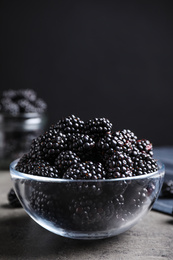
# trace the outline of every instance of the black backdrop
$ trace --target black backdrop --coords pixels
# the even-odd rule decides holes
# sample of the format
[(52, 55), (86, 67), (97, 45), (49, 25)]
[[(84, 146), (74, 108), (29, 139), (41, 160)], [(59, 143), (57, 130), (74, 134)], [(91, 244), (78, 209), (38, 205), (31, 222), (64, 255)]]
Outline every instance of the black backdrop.
[(152, 141), (155, 146), (164, 145), (173, 145), (173, 38), (173, 10), (170, 1), (144, 1), (95, 1), (15, 1), (1, 0), (0, 16), (1, 20), (1, 48), (0, 52), (1, 58), (1, 92), (6, 89), (32, 88), (48, 103), (49, 124), (54, 123), (63, 116), (67, 116), (72, 113), (86, 120), (93, 117), (107, 117), (113, 122), (115, 131), (125, 128), (133, 130), (139, 138), (147, 138)]

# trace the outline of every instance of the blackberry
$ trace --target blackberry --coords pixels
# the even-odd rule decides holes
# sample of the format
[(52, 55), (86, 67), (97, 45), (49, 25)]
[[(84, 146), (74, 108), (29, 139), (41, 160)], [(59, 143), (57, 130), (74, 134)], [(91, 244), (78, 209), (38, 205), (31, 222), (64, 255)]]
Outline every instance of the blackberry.
[(81, 162), (81, 160), (74, 152), (70, 151), (64, 151), (60, 153), (56, 159), (55, 158), (54, 164), (61, 172), (65, 172), (71, 165)]
[(47, 109), (47, 105), (43, 99), (39, 98), (35, 101), (36, 112), (37, 111), (39, 113), (44, 113)]
[(48, 166), (50, 165), (49, 162), (45, 161), (40, 159), (36, 160), (29, 155), (31, 154), (24, 154), (20, 159), (15, 167), (16, 170), (20, 172), (31, 174), (33, 174), (33, 172), (35, 168), (35, 166), (41, 167), (41, 166), (45, 167), (43, 166)]
[(141, 187), (141, 185), (133, 184), (132, 186), (127, 188), (126, 193), (124, 195), (125, 206), (126, 210), (128, 210), (132, 215), (136, 213), (136, 210), (140, 210), (141, 211), (143, 206), (144, 206), (148, 196), (148, 191), (145, 187)]
[(164, 181), (161, 192), (161, 196), (169, 198), (173, 198), (173, 180), (167, 180), (169, 181)]
[(92, 198), (88, 198), (88, 196), (82, 195), (84, 196), (73, 199), (69, 203), (69, 215), (72, 216), (70, 221), (72, 226), (80, 230), (88, 230), (90, 231), (106, 229), (104, 228), (109, 224), (109, 220), (114, 217), (114, 205), (112, 200), (105, 195), (105, 196), (98, 197)]
[(151, 156), (153, 156), (153, 147), (150, 141), (145, 139), (141, 139), (143, 140), (137, 140), (136, 145), (137, 149), (141, 152), (148, 154)]
[(69, 145), (69, 149), (77, 154), (77, 155), (82, 157), (85, 158), (89, 157), (90, 153), (91, 155), (91, 150), (95, 147), (95, 143), (93, 139), (88, 135), (80, 134), (72, 134), (67, 136)]
[(83, 132), (84, 124), (84, 123), (80, 118), (75, 116), (76, 115), (70, 115), (70, 116), (62, 118), (62, 119), (58, 121), (55, 125), (51, 126), (51, 129), (54, 129), (55, 131), (65, 133), (63, 134), (70, 133), (79, 133)]
[(11, 99), (15, 97), (16, 95), (16, 90), (10, 89), (6, 91), (3, 91), (2, 95), (4, 98), (8, 98)]
[(149, 155), (144, 153), (140, 153), (134, 158), (133, 165), (133, 176), (147, 174), (157, 171), (158, 169), (157, 161), (149, 156)]
[(31, 102), (35, 102), (37, 98), (37, 95), (35, 91), (31, 89), (22, 89), (18, 91), (18, 98), (22, 97)]
[(9, 98), (2, 98), (1, 101), (1, 112), (2, 112), (13, 115), (18, 115), (20, 113), (20, 109), (18, 105), (18, 103), (17, 105), (14, 101), (13, 103)]
[(23, 99), (20, 99), (17, 103), (19, 107), (20, 111), (20, 113), (32, 113), (37, 112), (37, 111), (34, 105), (32, 104), (27, 100), (22, 98)]
[(18, 90), (11, 90), (5, 91), (2, 93), (2, 97), (0, 103), (0, 105), (1, 111), (15, 116), (20, 114), (21, 113), (34, 113), (32, 112), (42, 113), (46, 111), (47, 107), (46, 103), (42, 100), (38, 98), (35, 91), (31, 89), (20, 89)]
[(66, 135), (59, 133), (57, 136), (51, 129), (44, 134), (33, 140), (32, 145), (31, 143), (30, 153), (33, 158), (35, 157), (40, 159), (49, 160), (47, 161), (55, 159), (61, 152), (67, 150), (68, 148), (68, 141)]
[(85, 180), (83, 179), (87, 180), (91, 179), (96, 180), (101, 179), (105, 179), (106, 173), (101, 163), (93, 163), (92, 161), (88, 161), (88, 162), (79, 163), (75, 164), (68, 168), (66, 172), (64, 173), (63, 178), (66, 179), (70, 179), (74, 180), (78, 179)]
[(109, 157), (109, 158), (105, 163), (105, 168), (107, 173), (107, 177), (108, 179), (117, 178), (132, 177), (133, 163), (131, 159), (127, 154), (123, 153), (114, 153), (114, 154)]
[(49, 183), (47, 187), (43, 182), (37, 182), (36, 186), (32, 185), (32, 191), (29, 198), (31, 207), (33, 208), (36, 213), (37, 214), (42, 217), (49, 221), (55, 222), (56, 224), (60, 225), (60, 223), (56, 223), (58, 218), (59, 222), (61, 218), (60, 214), (64, 209), (63, 210), (64, 203), (62, 195), (61, 197), (62, 193), (65, 197), (65, 195), (60, 187), (56, 185), (53, 184), (55, 183)]
[(62, 177), (60, 172), (57, 168), (56, 166), (52, 166), (48, 161), (46, 161), (39, 159), (32, 158), (29, 154), (25, 154), (19, 161), (16, 166), (15, 168), (16, 170), (27, 174), (40, 176), (47, 177), (58, 178)]
[(36, 166), (34, 171), (34, 175), (46, 177), (57, 178), (61, 178), (62, 176), (60, 171), (59, 173), (59, 170), (54, 166)]
[(106, 134), (104, 137), (99, 140), (96, 147), (97, 147), (98, 152), (101, 152), (103, 159), (106, 160), (112, 155), (117, 152), (118, 153), (122, 152), (129, 153), (132, 151), (132, 144), (131, 142), (126, 140), (123, 135), (119, 130), (118, 132), (110, 133)]
[(124, 129), (122, 130), (114, 133), (118, 136), (118, 135), (122, 137), (120, 138), (123, 139), (124, 143), (129, 142), (135, 145), (137, 140), (137, 136), (130, 130), (128, 129)]
[(12, 207), (17, 208), (22, 207), (20, 201), (19, 201), (13, 188), (11, 188), (7, 196), (9, 203)]
[(103, 137), (106, 133), (111, 132), (112, 128), (112, 124), (108, 119), (104, 118), (95, 118), (87, 121), (84, 125), (84, 133), (90, 136), (96, 141), (101, 137)]

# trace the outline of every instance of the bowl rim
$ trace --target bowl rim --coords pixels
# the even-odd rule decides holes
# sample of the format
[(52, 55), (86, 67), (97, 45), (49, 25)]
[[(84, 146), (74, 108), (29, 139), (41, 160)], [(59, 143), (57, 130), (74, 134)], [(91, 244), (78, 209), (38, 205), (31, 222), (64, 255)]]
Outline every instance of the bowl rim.
[(10, 164), (10, 173), (12, 178), (17, 178), (21, 179), (37, 181), (46, 182), (53, 182), (57, 183), (62, 182), (68, 183), (79, 182), (87, 182), (85, 183), (92, 182), (90, 183), (95, 182), (109, 182), (126, 181), (139, 180), (148, 178), (152, 177), (156, 177), (158, 174), (164, 176), (165, 172), (165, 166), (161, 161), (156, 159), (159, 169), (156, 171), (151, 173), (138, 176), (126, 177), (122, 178), (108, 179), (99, 179), (95, 180), (91, 179), (88, 180), (84, 179), (79, 179), (75, 180), (69, 179), (56, 178), (39, 176), (35, 175), (26, 174), (15, 170), (15, 167), (20, 158), (15, 160)]

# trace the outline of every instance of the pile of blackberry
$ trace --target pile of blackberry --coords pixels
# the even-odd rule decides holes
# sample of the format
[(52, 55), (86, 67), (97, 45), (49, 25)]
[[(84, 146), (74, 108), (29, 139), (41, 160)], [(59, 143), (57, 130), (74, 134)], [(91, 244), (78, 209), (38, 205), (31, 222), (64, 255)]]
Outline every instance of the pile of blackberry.
[[(63, 118), (49, 128), (44, 134), (33, 140), (28, 154), (23, 156), (19, 161), (15, 169), (28, 174), (29, 174), (62, 178), (75, 179), (109, 179), (129, 177), (148, 174), (158, 170), (158, 166), (156, 161), (153, 157), (153, 148), (151, 142), (145, 139), (138, 139), (134, 133), (128, 129), (126, 129), (119, 131), (113, 131), (112, 124), (108, 119), (102, 118), (97, 118), (91, 119), (85, 122), (78, 117), (71, 115), (70, 116)], [(41, 167), (38, 171), (38, 166)]]
[(20, 89), (18, 90), (8, 90), (3, 92), (0, 101), (0, 112), (12, 115), (18, 115), (22, 113), (43, 113), (45, 112), (47, 108), (47, 104), (40, 98), (38, 98), (36, 93), (34, 90), (30, 89)]
[[(67, 180), (67, 182), (49, 182), (45, 186), (41, 181), (32, 185), (32, 192), (29, 197), (30, 205), (37, 214), (45, 219), (51, 221), (56, 225), (62, 228), (91, 231), (104, 230), (104, 228), (111, 228), (118, 227), (123, 223), (133, 217), (136, 211), (141, 211), (152, 192), (155, 196), (155, 183), (150, 181), (148, 178), (134, 181), (133, 185), (129, 185), (131, 181), (128, 177), (144, 175), (157, 171), (158, 169), (157, 161), (153, 159), (153, 148), (151, 142), (145, 139), (139, 140), (133, 132), (127, 129), (119, 131), (114, 131), (112, 124), (108, 119), (102, 118), (97, 118), (91, 119), (85, 122), (78, 117), (72, 115), (63, 118), (53, 125), (42, 135), (33, 140), (29, 152), (22, 157), (18, 162), (15, 168), (18, 171), (28, 174)], [(116, 179), (121, 178), (122, 182), (101, 182), (96, 180)], [(75, 183), (68, 180), (79, 180)], [(94, 180), (92, 183), (87, 180)]]

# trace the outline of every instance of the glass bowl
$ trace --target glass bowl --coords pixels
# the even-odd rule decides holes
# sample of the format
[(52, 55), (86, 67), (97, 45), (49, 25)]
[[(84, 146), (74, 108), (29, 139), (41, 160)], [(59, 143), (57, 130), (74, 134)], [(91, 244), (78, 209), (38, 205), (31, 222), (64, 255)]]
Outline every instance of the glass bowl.
[(21, 157), (25, 153), (29, 151), (32, 140), (37, 137), (44, 132), (46, 126), (47, 120), (47, 114), (29, 113), (22, 113), (18, 115), (13, 115), (2, 113), (0, 113), (0, 170), (5, 170), (9, 169), (9, 165), (14, 159)]
[(39, 224), (46, 229), (56, 234), (66, 237), (77, 239), (101, 239), (117, 235), (129, 229), (137, 223), (139, 219), (145, 215), (151, 208), (158, 196), (162, 186), (165, 172), (164, 164), (158, 162), (159, 170), (153, 173), (139, 176), (115, 179), (97, 180), (69, 180), (24, 174), (15, 170), (15, 166), (18, 160), (10, 164), (10, 171), (15, 191), (23, 207), (30, 216)]

